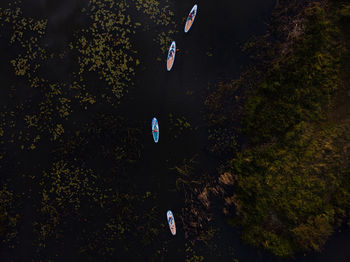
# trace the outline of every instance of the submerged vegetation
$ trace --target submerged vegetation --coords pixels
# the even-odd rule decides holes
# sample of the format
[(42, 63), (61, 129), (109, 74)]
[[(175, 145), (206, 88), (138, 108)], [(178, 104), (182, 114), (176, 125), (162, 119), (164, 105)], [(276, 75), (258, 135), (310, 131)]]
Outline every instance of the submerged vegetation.
[[(187, 245), (186, 252), (190, 251), (195, 252), (191, 249), (200, 243), (203, 243), (208, 246), (208, 242), (213, 240), (215, 233), (215, 229), (210, 224), (212, 216), (208, 209), (210, 204), (207, 198), (207, 194), (209, 194), (209, 186), (208, 181), (205, 181), (206, 175), (202, 174), (201, 176), (195, 175), (195, 171), (197, 171), (198, 159), (197, 161), (198, 156), (194, 155), (192, 158), (184, 159), (181, 165), (176, 166), (172, 169), (175, 170), (177, 175), (176, 184), (177, 191), (181, 192), (184, 196), (184, 205), (181, 209), (181, 215), (179, 216), (182, 220), (183, 229), (185, 236), (189, 241)], [(188, 256), (187, 261), (200, 261), (204, 258), (193, 256), (191, 260)], [(202, 201), (199, 201), (198, 195), (200, 192), (204, 192), (202, 196)]]
[[(227, 164), (220, 171), (229, 173), (234, 179), (234, 187), (229, 198), (231, 204), (229, 224), (240, 227), (243, 240), (255, 246), (264, 248), (281, 257), (293, 255), (298, 252), (320, 251), (328, 238), (345, 220), (350, 218), (350, 138), (349, 134), (350, 122), (349, 106), (344, 109), (344, 103), (349, 97), (349, 81), (343, 76), (349, 73), (348, 55), (349, 37), (344, 29), (349, 25), (349, 11), (350, 3), (346, 1), (328, 1), (310, 3), (282, 1), (276, 8), (275, 15), (268, 35), (258, 38), (246, 45), (247, 50), (253, 50), (252, 54), (261, 63), (249, 70), (239, 79), (225, 85), (220, 85), (209, 96), (206, 102), (210, 111), (209, 118), (210, 124), (244, 135), (248, 140), (234, 158), (226, 156)], [(241, 126), (233, 126), (233, 107), (237, 107), (241, 121)], [(224, 108), (216, 119), (212, 116), (220, 105)], [(244, 78), (251, 75), (255, 70), (255, 77), (249, 81)], [(223, 146), (229, 148), (233, 148), (229, 139)], [(243, 91), (242, 98), (235, 98), (236, 94)], [(215, 145), (221, 148), (219, 140)], [(272, 35), (276, 40), (269, 40)]]
[(170, 128), (169, 126), (170, 137), (174, 139), (180, 138), (182, 134), (186, 131), (192, 131), (197, 129), (197, 127), (195, 128), (190, 124), (185, 116), (181, 116), (176, 117), (174, 114), (170, 113), (168, 116), (169, 118)]

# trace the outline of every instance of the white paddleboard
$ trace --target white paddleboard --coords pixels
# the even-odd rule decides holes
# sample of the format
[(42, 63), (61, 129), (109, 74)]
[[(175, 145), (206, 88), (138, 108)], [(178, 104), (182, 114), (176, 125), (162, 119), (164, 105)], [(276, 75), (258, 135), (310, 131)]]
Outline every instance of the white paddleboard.
[(173, 234), (171, 235), (176, 235), (176, 229), (174, 217), (172, 211), (168, 210), (170, 211), (167, 211), (167, 219), (171, 233)]
[(197, 14), (197, 4), (195, 4), (191, 10), (186, 20), (185, 26), (184, 28), (184, 32), (187, 33), (190, 29), (191, 28)]
[(176, 49), (176, 45), (175, 41), (173, 41), (169, 49), (167, 59), (167, 69), (169, 72), (172, 68), (175, 60)]

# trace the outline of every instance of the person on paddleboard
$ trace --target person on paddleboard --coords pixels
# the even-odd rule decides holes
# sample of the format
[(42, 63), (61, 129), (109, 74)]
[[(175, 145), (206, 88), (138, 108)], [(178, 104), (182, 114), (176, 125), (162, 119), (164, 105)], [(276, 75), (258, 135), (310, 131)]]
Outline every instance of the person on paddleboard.
[(189, 15), (189, 20), (192, 20), (194, 16), (195, 12), (194, 9)]

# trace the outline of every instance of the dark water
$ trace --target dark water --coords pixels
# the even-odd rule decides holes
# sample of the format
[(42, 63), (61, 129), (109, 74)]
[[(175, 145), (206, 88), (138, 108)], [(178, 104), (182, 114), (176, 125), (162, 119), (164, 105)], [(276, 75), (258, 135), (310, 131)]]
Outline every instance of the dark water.
[[(181, 201), (182, 196), (175, 192), (175, 184), (176, 176), (168, 170), (169, 162), (179, 162), (184, 158), (199, 152), (201, 167), (209, 172), (215, 172), (217, 162), (205, 153), (204, 148), (206, 144), (207, 135), (203, 118), (204, 113), (203, 102), (207, 91), (207, 87), (220, 80), (230, 80), (238, 76), (245, 66), (249, 63), (249, 59), (241, 52), (241, 45), (253, 35), (263, 34), (275, 1), (262, 1), (250, 0), (248, 1), (198, 1), (199, 10), (194, 25), (186, 36), (183, 32), (183, 19), (193, 5), (191, 1), (179, 1), (173, 2), (175, 16), (179, 25), (179, 32), (174, 39), (180, 51), (176, 55), (175, 65), (170, 73), (166, 71), (165, 56), (163, 64), (155, 64), (153, 56), (159, 52), (147, 36), (137, 40), (142, 42), (145, 47), (143, 59), (143, 68), (137, 72), (136, 89), (129, 94), (132, 100), (125, 108), (130, 117), (144, 121), (149, 124), (153, 116), (157, 117), (160, 127), (160, 139), (158, 144), (154, 144), (148, 130), (150, 126), (146, 126), (144, 160), (139, 166), (138, 173), (151, 181), (150, 187), (157, 186), (161, 201), (159, 204), (165, 215), (166, 209), (171, 209), (175, 216), (180, 213), (183, 202)], [(326, 245), (324, 251), (320, 254), (304, 256), (300, 255), (293, 259), (281, 260), (242, 244), (235, 230), (225, 226), (224, 218), (218, 220), (222, 229), (222, 245), (232, 245), (234, 256), (240, 261), (345, 261), (350, 261), (350, 252), (346, 249), (350, 242), (350, 233), (348, 229), (341, 233), (335, 234)], [(170, 141), (168, 113), (185, 115), (192, 124), (199, 127), (199, 131), (185, 136), (175, 142)], [(184, 236), (179, 222), (177, 222), (178, 233), (169, 246), (169, 261), (180, 259), (179, 252), (184, 246)], [(211, 255), (208, 261), (215, 261), (215, 254)], [(194, 95), (186, 95), (186, 91), (192, 91)], [(226, 261), (232, 261), (232, 257), (228, 255)], [(208, 57), (207, 52), (213, 55)]]
[[(129, 92), (118, 110), (132, 120), (145, 123), (144, 130), (142, 160), (135, 166), (130, 174), (140, 191), (157, 192), (161, 212), (160, 216), (166, 218), (166, 211), (169, 209), (173, 211), (177, 225), (177, 234), (174, 238), (168, 230), (162, 234), (169, 236), (168, 255), (166, 261), (183, 261), (184, 237), (181, 221), (178, 216), (183, 204), (183, 196), (177, 192), (175, 186), (176, 174), (168, 169), (176, 164), (180, 164), (183, 159), (198, 154), (201, 170), (215, 174), (217, 160), (206, 154), (205, 149), (207, 138), (207, 132), (205, 127), (203, 102), (208, 87), (221, 80), (229, 80), (239, 76), (239, 74), (250, 61), (241, 51), (241, 45), (252, 36), (264, 33), (269, 16), (274, 6), (274, 0), (261, 1), (257, 0), (235, 1), (220, 0), (214, 1), (198, 1), (198, 15), (188, 35), (183, 34), (184, 19), (195, 2), (184, 0), (170, 2), (179, 30), (174, 39), (180, 51), (176, 55), (175, 65), (170, 73), (166, 71), (165, 55), (160, 53), (159, 46), (155, 44), (147, 32), (139, 32), (133, 40), (139, 52), (141, 63), (136, 72), (135, 86)], [(28, 13), (39, 16), (44, 14), (49, 18), (47, 45), (54, 49), (64, 48), (70, 40), (73, 27), (80, 27), (83, 23), (79, 14), (80, 10), (86, 3), (79, 1), (52, 1), (38, 0), (25, 2)], [(280, 261), (270, 255), (242, 244), (236, 231), (225, 225), (224, 219), (218, 212), (218, 226), (223, 231), (218, 246), (232, 246), (234, 257), (241, 261)], [(291, 261), (323, 261), (333, 261), (346, 262), (350, 261), (350, 231), (346, 228), (343, 232), (335, 234), (326, 245), (323, 253), (297, 257)], [(185, 116), (192, 126), (198, 127), (198, 131), (187, 132), (178, 140), (171, 139), (169, 113), (178, 116)], [(160, 137), (158, 145), (153, 142), (151, 131), (151, 121), (154, 116), (158, 119), (160, 128)], [(67, 64), (60, 67), (53, 65), (63, 75), (70, 71), (69, 60)], [(164, 63), (156, 62), (155, 56), (164, 58)], [(216, 254), (212, 254), (207, 261), (215, 261)], [(228, 261), (232, 261), (232, 257), (228, 253), (225, 257)], [(138, 17), (142, 23), (144, 16)], [(158, 31), (156, 26), (150, 30)], [(23, 247), (22, 251), (31, 252)], [(65, 253), (74, 252), (73, 248)]]
[[(174, 66), (171, 72), (166, 71), (165, 55), (163, 55), (164, 63), (155, 63), (154, 56), (159, 56), (159, 49), (147, 35), (136, 37), (138, 43), (142, 42), (144, 48), (143, 53), (141, 70), (137, 71), (136, 88), (128, 94), (131, 101), (123, 108), (131, 118), (146, 122), (145, 137), (144, 159), (137, 170), (138, 178), (152, 189), (158, 192), (160, 201), (159, 205), (164, 214), (169, 209), (173, 210), (178, 231), (177, 236), (170, 241), (168, 261), (183, 260), (181, 252), (184, 247), (184, 235), (178, 214), (183, 206), (182, 195), (175, 191), (176, 174), (169, 171), (169, 166), (180, 163), (183, 158), (188, 158), (199, 152), (200, 169), (215, 173), (216, 161), (205, 154), (205, 149), (207, 134), (205, 126), (203, 101), (207, 92), (208, 85), (212, 85), (218, 80), (228, 80), (237, 77), (248, 61), (240, 48), (241, 44), (252, 35), (263, 33), (269, 13), (273, 7), (275, 1), (268, 1), (263, 3), (259, 1), (232, 2), (226, 1), (206, 1), (198, 2), (198, 15), (188, 35), (183, 33), (184, 18), (192, 7), (193, 3), (188, 1), (177, 1), (172, 3), (180, 33), (176, 34), (175, 40), (179, 51), (177, 52)], [(198, 127), (198, 132), (193, 132), (185, 135), (178, 140), (172, 141), (170, 132), (169, 113), (186, 116), (191, 124)], [(158, 145), (154, 143), (149, 131), (151, 120), (153, 116), (158, 119), (160, 128), (160, 137)], [(235, 237), (238, 244), (238, 239), (234, 232), (230, 230)], [(230, 242), (229, 235), (224, 241)], [(213, 55), (208, 57), (207, 52)], [(187, 95), (188, 91), (194, 94)]]

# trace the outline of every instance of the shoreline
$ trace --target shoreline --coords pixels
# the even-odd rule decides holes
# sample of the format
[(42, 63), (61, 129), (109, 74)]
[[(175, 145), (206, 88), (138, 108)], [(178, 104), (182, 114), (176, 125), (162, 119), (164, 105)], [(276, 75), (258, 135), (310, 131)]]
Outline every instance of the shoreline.
[[(318, 95), (317, 99), (306, 95), (302, 98), (306, 106), (312, 100), (321, 105), (322, 111), (312, 111), (299, 102), (304, 115), (299, 115), (298, 110), (287, 120), (288, 115), (277, 107), (293, 109), (293, 98), (283, 97), (283, 92), (294, 96), (293, 81), (290, 88), (284, 86), (294, 80), (283, 80), (282, 72), (286, 73), (287, 77), (292, 77), (294, 73), (285, 69), (289, 67), (298, 71), (298, 63), (307, 69), (296, 74), (303, 78), (308, 70), (313, 70), (314, 78), (330, 78), (323, 87), (326, 92), (334, 93), (332, 84), (340, 87), (343, 80), (339, 78), (339, 60), (345, 53), (341, 53), (342, 47), (336, 50), (333, 45), (344, 45), (339, 38), (337, 29), (339, 24), (332, 15), (340, 8), (325, 2), (316, 2), (310, 1), (292, 16), (288, 16), (288, 8), (277, 12), (271, 25), (272, 31), (261, 37), (255, 38), (255, 42), (248, 42), (245, 46), (245, 50), (253, 49), (253, 56), (261, 65), (254, 68), (260, 71), (261, 79), (247, 85), (244, 76), (230, 83), (219, 85), (209, 96), (207, 102), (210, 114), (220, 114), (216, 123), (211, 117), (209, 126), (232, 128), (248, 137), (251, 142), (236, 151), (238, 155), (232, 155), (220, 175), (229, 174), (235, 178), (232, 191), (225, 192), (232, 197), (225, 201), (231, 208), (231, 218), (237, 211), (241, 215), (233, 219), (233, 224), (238, 224), (244, 241), (257, 247), (269, 250), (277, 256), (286, 257), (302, 252), (315, 250), (320, 251), (326, 240), (337, 224), (338, 215), (326, 215), (327, 220), (318, 214), (311, 199), (298, 206), (294, 206), (295, 212), (309, 213), (309, 219), (302, 213), (293, 214), (293, 209), (287, 209), (295, 201), (304, 201), (289, 189), (296, 186), (296, 192), (318, 195), (323, 206), (332, 211), (332, 204), (341, 210), (347, 206), (346, 200), (335, 200), (330, 205), (328, 198), (321, 197), (330, 194), (338, 197), (333, 191), (324, 193), (328, 190), (304, 189), (303, 183), (296, 185), (294, 180), (300, 176), (307, 183), (314, 179), (321, 186), (324, 175), (320, 173), (315, 176), (309, 175), (305, 177), (306, 172), (310, 169), (307, 165), (297, 172), (299, 165), (304, 166), (303, 161), (310, 161), (311, 167), (315, 169), (318, 162), (331, 156), (323, 170), (334, 169), (337, 175), (333, 182), (343, 181), (343, 186), (338, 186), (347, 194), (350, 190), (344, 180), (345, 170), (339, 168), (335, 162), (337, 158), (336, 152), (342, 150), (338, 144), (347, 125), (337, 125), (331, 121), (321, 130), (314, 125), (320, 121), (324, 121), (323, 115), (328, 109), (326, 96), (309, 86), (311, 91)], [(238, 129), (230, 125), (235, 109), (224, 107), (224, 112), (219, 112), (221, 108), (216, 105), (226, 105), (221, 101), (234, 101), (234, 90), (248, 89), (243, 98), (242, 106), (239, 110), (242, 128)], [(303, 154), (314, 151), (316, 144), (320, 151), (328, 143), (335, 143), (330, 152), (323, 155), (317, 155), (315, 159)], [(315, 44), (323, 58), (315, 58), (326, 73), (318, 73), (318, 64), (316, 70), (311, 68), (314, 50)], [(303, 47), (310, 45), (310, 57), (301, 55), (305, 52), (299, 43), (305, 43)], [(331, 129), (339, 135), (327, 140), (325, 136)], [(269, 193), (282, 194), (276, 200)], [(304, 141), (302, 147), (296, 146), (297, 140)], [(263, 43), (263, 50), (258, 50), (259, 43)], [(294, 151), (300, 155), (301, 159), (294, 157)], [(277, 124), (280, 120), (285, 122), (285, 126)], [(343, 144), (346, 148), (348, 142), (345, 137)], [(327, 31), (317, 31), (318, 26)], [(346, 161), (347, 155), (343, 154), (345, 163), (350, 164)], [(329, 43), (332, 49), (324, 49)], [(280, 112), (275, 116), (269, 112)], [(279, 206), (283, 200), (286, 206)], [(282, 179), (286, 179), (289, 183), (285, 184)], [(254, 110), (261, 110), (256, 115)], [(284, 164), (278, 165), (279, 160)], [(276, 27), (274, 23), (281, 23)], [(316, 233), (320, 229), (320, 236)], [(314, 42), (317, 37), (321, 39)], [(277, 171), (271, 171), (273, 167)]]

